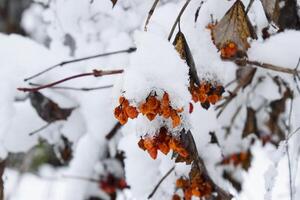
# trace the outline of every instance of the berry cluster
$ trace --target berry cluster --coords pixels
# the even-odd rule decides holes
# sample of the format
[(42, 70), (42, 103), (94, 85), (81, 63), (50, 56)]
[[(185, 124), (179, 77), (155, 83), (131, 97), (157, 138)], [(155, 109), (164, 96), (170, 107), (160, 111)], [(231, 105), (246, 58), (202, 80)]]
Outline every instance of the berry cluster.
[(252, 160), (252, 155), (250, 151), (242, 151), (244, 152), (235, 153), (228, 156), (223, 159), (220, 163), (222, 165), (228, 165), (232, 164), (236, 167), (240, 165), (243, 169), (247, 170), (250, 166), (251, 158)]
[(210, 108), (210, 104), (214, 104), (221, 99), (222, 95), (224, 92), (224, 87), (220, 85), (218, 85), (214, 86), (214, 85), (206, 81), (200, 83), (200, 86), (193, 85), (190, 87), (190, 91), (192, 95), (192, 99), (196, 104), (196, 102), (200, 102), (202, 107), (206, 109)]
[(233, 42), (228, 42), (220, 49), (221, 53), (221, 58), (225, 59), (229, 59), (235, 57), (237, 53), (238, 49), (237, 45)]
[(147, 97), (145, 102), (140, 105), (138, 109), (134, 106), (130, 106), (128, 100), (123, 97), (120, 97), (119, 101), (120, 105), (119, 106), (115, 108), (114, 114), (121, 124), (125, 124), (128, 120), (128, 118), (129, 118), (133, 119), (137, 117), (139, 113), (143, 114), (144, 115), (151, 121), (158, 115), (163, 117), (167, 119), (171, 117), (173, 128), (177, 127), (181, 123), (181, 119), (179, 115), (183, 110), (183, 108), (177, 110), (172, 108), (170, 104), (169, 95), (166, 93), (164, 93), (162, 100), (157, 99), (156, 95), (151, 95)]
[(177, 153), (184, 158), (187, 158), (189, 155), (188, 151), (183, 147), (179, 139), (176, 138), (169, 134), (168, 133), (166, 128), (161, 128), (158, 134), (153, 137), (151, 137), (141, 138), (139, 142), (138, 143), (139, 147), (145, 151), (146, 150), (153, 159), (156, 159), (158, 151), (158, 150), (162, 152), (162, 153), (166, 155), (168, 154), (170, 150), (172, 150)]
[(138, 112), (136, 108), (137, 107), (131, 106), (129, 105), (129, 101), (124, 97), (120, 97), (119, 100), (119, 106), (115, 108), (114, 113), (115, 116), (123, 126), (128, 120), (128, 118), (129, 118), (133, 119), (137, 117), (139, 113)]
[(124, 178), (118, 178), (111, 174), (108, 174), (108, 176), (104, 178), (104, 179), (100, 181), (99, 185), (101, 189), (105, 192), (110, 195), (116, 193), (117, 190), (122, 190), (129, 187), (126, 182)]
[[(192, 179), (189, 179), (181, 177), (182, 178), (177, 179), (176, 183), (176, 187), (183, 190), (185, 200), (191, 200), (193, 196), (201, 198), (202, 197), (209, 197), (212, 193), (213, 190), (211, 184), (204, 180), (204, 178), (200, 175), (192, 177)], [(173, 197), (173, 199), (179, 200), (181, 199), (179, 195), (175, 194)]]

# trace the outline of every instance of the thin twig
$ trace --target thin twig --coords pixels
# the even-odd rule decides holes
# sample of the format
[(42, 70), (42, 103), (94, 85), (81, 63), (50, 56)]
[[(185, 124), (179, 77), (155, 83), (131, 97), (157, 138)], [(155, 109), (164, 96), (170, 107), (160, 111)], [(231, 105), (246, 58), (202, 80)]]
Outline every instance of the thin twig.
[(87, 76), (91, 76), (98, 77), (106, 75), (111, 75), (116, 74), (123, 73), (124, 70), (122, 69), (120, 70), (109, 70), (105, 71), (101, 70), (93, 70), (93, 72), (79, 74), (65, 78), (61, 80), (48, 84), (33, 88), (16, 88), (19, 90), (25, 92), (35, 92), (45, 88), (53, 87), (54, 86), (61, 83), (74, 79)]
[[(91, 91), (105, 89), (111, 88), (114, 86), (112, 85), (104, 85), (106, 86), (90, 87), (86, 87), (78, 88), (74, 87), (62, 86), (57, 86), (49, 87), (52, 89), (60, 89), (67, 90), (82, 91), (86, 92)], [(30, 86), (42, 86), (42, 84), (33, 83), (29, 83)]]
[(241, 65), (244, 66), (245, 64), (254, 65), (258, 67), (260, 67), (266, 69), (275, 71), (289, 74), (294, 75), (296, 75), (300, 73), (300, 71), (296, 69), (292, 69), (279, 66), (274, 65), (272, 64), (261, 62), (248, 60), (246, 59), (236, 59), (235, 62), (237, 65)]
[(197, 9), (195, 13), (194, 23), (195, 22), (196, 24), (199, 14), (200, 10), (204, 2), (204, 0), (202, 0), (200, 3), (200, 4)]
[(186, 8), (189, 4), (191, 1), (192, 0), (187, 0), (186, 2), (180, 11), (173, 25), (169, 35), (168, 38), (169, 42), (170, 41), (175, 30), (176, 26), (180, 20), (180, 19)]
[(159, 1), (160, 0), (154, 0), (154, 2), (151, 8), (148, 13), (148, 16), (145, 23), (144, 27), (144, 31), (147, 31), (147, 26), (150, 20), (150, 19), (152, 16)]
[(289, 188), (290, 200), (293, 200), (293, 194), (292, 177), (291, 160), (290, 158), (289, 149), (288, 136), (290, 135), (291, 127), (291, 121), (293, 106), (293, 97), (291, 100), (290, 106), (288, 126), (288, 134), (286, 136), (286, 140), (285, 138), (286, 143), (285, 147), (286, 147), (287, 158), (288, 162), (289, 178)]
[(36, 130), (33, 131), (28, 134), (30, 136), (31, 136), (45, 129), (51, 125), (53, 123), (48, 123), (44, 125)]
[(118, 131), (122, 126), (118, 121), (111, 130), (105, 137), (108, 141), (109, 140), (113, 138)]
[(173, 166), (159, 181), (156, 185), (155, 187), (148, 197), (148, 199), (151, 199), (154, 195), (161, 184), (171, 173), (175, 168), (175, 166)]
[(247, 15), (254, 2), (254, 0), (250, 0), (250, 1), (246, 9), (245, 14), (246, 15)]
[(108, 56), (117, 54), (126, 53), (131, 53), (136, 51), (136, 48), (134, 47), (130, 47), (130, 48), (123, 50), (116, 51), (100, 54), (98, 54), (90, 56), (80, 58), (66, 61), (64, 61), (49, 67), (42, 71), (29, 77), (24, 79), (24, 81), (27, 81), (37, 77), (45, 73), (58, 67), (61, 67), (68, 64), (82, 61), (96, 58)]

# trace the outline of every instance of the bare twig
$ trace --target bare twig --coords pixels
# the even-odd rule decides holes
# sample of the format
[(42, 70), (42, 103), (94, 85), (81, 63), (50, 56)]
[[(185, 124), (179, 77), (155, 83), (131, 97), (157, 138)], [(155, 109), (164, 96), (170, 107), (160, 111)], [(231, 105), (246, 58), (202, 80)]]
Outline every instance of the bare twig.
[(169, 42), (170, 41), (175, 30), (177, 24), (179, 23), (180, 19), (186, 8), (189, 4), (191, 1), (192, 0), (187, 0), (186, 2), (180, 11), (171, 29), (170, 33), (168, 37)]
[(235, 62), (238, 66), (239, 65), (245, 66), (247, 64), (256, 66), (262, 68), (274, 71), (285, 73), (293, 75), (296, 75), (300, 73), (300, 70), (287, 68), (267, 63), (255, 61), (251, 61), (246, 59), (236, 59)]
[(113, 138), (118, 131), (122, 126), (118, 121), (111, 130), (105, 137), (108, 141), (109, 140)]
[[(67, 90), (82, 91), (86, 92), (91, 91), (105, 89), (111, 88), (114, 86), (112, 85), (104, 85), (106, 86), (90, 87), (86, 87), (78, 88), (74, 87), (62, 86), (57, 86), (49, 87), (52, 89), (60, 89)], [(30, 86), (42, 86), (42, 84), (33, 83), (29, 83)]]
[(45, 129), (51, 125), (53, 123), (48, 123), (42, 126), (36, 130), (33, 131), (28, 134), (30, 136), (31, 136)]
[(291, 127), (291, 121), (293, 106), (293, 97), (291, 100), (290, 106), (288, 126), (288, 133), (286, 135), (286, 146), (285, 144), (286, 150), (288, 163), (289, 177), (289, 188), (290, 200), (293, 200), (293, 194), (292, 177), (291, 161), (290, 156), (289, 149), (288, 136), (290, 135)]
[(4, 172), (5, 166), (5, 162), (4, 160), (0, 160), (0, 200), (4, 200), (4, 186), (3, 179), (2, 177)]
[(111, 75), (116, 74), (123, 73), (124, 70), (122, 69), (118, 70), (105, 70), (107, 71), (99, 70), (93, 70), (93, 72), (85, 73), (80, 74), (68, 77), (58, 81), (48, 84), (33, 88), (18, 88), (18, 90), (25, 92), (35, 92), (40, 90), (43, 89), (55, 86), (56, 85), (70, 80), (78, 78), (87, 76), (91, 76), (98, 77), (106, 75)]
[(245, 14), (246, 15), (247, 15), (254, 2), (254, 0), (250, 0), (250, 1), (246, 9)]
[(202, 0), (200, 3), (200, 4), (197, 9), (195, 15), (194, 21), (196, 24), (199, 14), (200, 10), (204, 2), (204, 0)]
[(116, 51), (100, 54), (98, 54), (90, 56), (80, 58), (66, 61), (61, 62), (50, 67), (49, 67), (42, 71), (36, 74), (24, 79), (24, 81), (27, 81), (37, 77), (41, 75), (58, 67), (61, 67), (68, 64), (82, 61), (96, 58), (108, 56), (117, 54), (126, 53), (131, 53), (136, 51), (136, 49), (135, 47), (131, 47), (125, 50), (122, 50)]
[(175, 168), (175, 166), (173, 166), (159, 181), (156, 185), (155, 187), (148, 197), (148, 199), (151, 199), (154, 195), (161, 184), (171, 173)]
[(150, 19), (152, 16), (159, 1), (160, 0), (154, 0), (154, 2), (151, 8), (148, 13), (148, 16), (145, 23), (144, 27), (144, 31), (147, 31), (147, 26), (150, 20)]

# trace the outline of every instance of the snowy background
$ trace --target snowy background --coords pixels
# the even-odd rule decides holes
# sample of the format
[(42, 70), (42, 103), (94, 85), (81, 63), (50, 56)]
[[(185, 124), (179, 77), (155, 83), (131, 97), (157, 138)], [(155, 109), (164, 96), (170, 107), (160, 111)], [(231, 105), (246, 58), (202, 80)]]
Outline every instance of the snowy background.
[[(269, 134), (264, 124), (268, 120), (270, 109), (267, 104), (283, 97), (272, 77), (280, 76), (294, 93), (294, 99), (285, 101), (285, 111), (279, 116), (287, 125), (291, 114), (291, 130), (283, 129), (285, 134), (293, 132), (300, 126), (300, 98), (293, 75), (258, 68), (251, 84), (239, 92), (237, 97), (233, 99), (220, 116), (214, 105), (207, 111), (194, 102), (194, 110), (192, 114), (186, 112), (191, 101), (191, 96), (188, 90), (189, 78), (187, 65), (178, 55), (172, 44), (167, 39), (172, 26), (185, 1), (181, 0), (161, 0), (149, 22), (147, 32), (144, 31), (144, 24), (153, 1), (145, 0), (119, 0), (113, 9), (111, 0), (36, 0), (26, 4), (20, 17), (21, 33), (0, 33), (0, 156), (7, 164), (3, 176), (5, 200), (77, 200), (110, 199), (97, 182), (104, 174), (111, 173), (118, 177), (124, 177), (130, 188), (117, 191), (117, 200), (130, 199), (142, 200), (146, 199), (160, 179), (175, 165), (175, 170), (166, 178), (152, 199), (171, 199), (174, 193), (176, 179), (189, 172), (190, 167), (182, 163), (174, 163), (170, 153), (166, 156), (160, 153), (155, 161), (137, 146), (140, 136), (153, 133), (160, 128), (160, 119), (149, 122), (143, 115), (126, 123), (111, 140), (104, 138), (118, 122), (113, 115), (119, 96), (123, 95), (136, 105), (144, 100), (152, 90), (169, 92), (173, 108), (185, 108), (183, 126), (192, 131), (199, 153), (204, 160), (210, 176), (220, 186), (233, 195), (234, 199), (249, 200), (271, 199), (276, 200), (290, 199), (290, 180), (292, 184), (293, 199), (300, 199), (300, 175), (298, 169), (300, 150), (300, 136), (296, 133), (287, 141), (279, 141), (277, 146), (270, 143), (264, 144), (254, 135), (241, 138), (246, 119), (247, 107), (251, 107), (257, 110), (257, 123), (265, 134)], [(213, 79), (225, 85), (235, 79), (237, 65), (232, 62), (221, 60), (218, 50), (211, 40), (211, 34), (207, 26), (213, 19), (219, 21), (233, 4), (235, 0), (206, 0), (199, 11), (198, 21), (194, 23), (195, 13), (202, 1), (192, 0), (181, 17), (180, 25), (192, 52), (200, 79), (207, 80)], [(59, 67), (30, 81), (39, 84), (46, 84), (76, 74), (90, 72), (94, 69), (108, 70), (125, 69), (124, 73), (96, 78), (88, 77), (69, 81), (57, 86), (78, 88), (108, 86), (104, 90), (80, 91), (56, 88), (46, 88), (40, 92), (63, 108), (75, 108), (67, 120), (62, 120), (51, 123), (48, 127), (32, 135), (30, 133), (47, 124), (37, 113), (31, 104), (28, 94), (17, 90), (18, 87), (28, 87), (28, 82), (23, 79), (62, 61), (108, 52), (128, 49), (137, 46), (137, 51), (133, 53), (126, 53), (96, 58)], [(251, 46), (247, 52), (249, 60), (253, 60), (294, 69), (300, 57), (300, 31), (286, 29), (264, 40), (260, 31), (269, 24), (260, 0), (255, 0), (249, 12), (248, 16), (259, 38), (250, 42)], [(245, 171), (240, 167), (218, 165), (222, 158), (249, 149), (253, 156), (249, 170)], [(66, 162), (58, 162), (59, 148), (66, 145), (62, 137), (71, 143), (72, 158)], [(235, 190), (231, 183), (223, 178), (222, 173), (227, 168), (242, 184), (242, 189), (240, 193)], [(125, 151), (124, 167), (114, 158), (118, 151)], [(220, 145), (210, 143), (211, 138), (208, 132), (215, 132)], [(241, 107), (234, 124), (231, 119), (238, 107)], [(226, 88), (225, 97), (235, 88), (234, 84)], [(286, 149), (287, 142), (289, 146), (290, 170)], [(228, 136), (224, 127), (232, 126)], [(264, 79), (261, 84), (255, 85), (263, 75)], [(56, 162), (51, 162), (51, 156), (56, 158)], [(251, 144), (253, 137), (257, 142)], [(245, 0), (244, 5), (248, 5), (249, 1)]]

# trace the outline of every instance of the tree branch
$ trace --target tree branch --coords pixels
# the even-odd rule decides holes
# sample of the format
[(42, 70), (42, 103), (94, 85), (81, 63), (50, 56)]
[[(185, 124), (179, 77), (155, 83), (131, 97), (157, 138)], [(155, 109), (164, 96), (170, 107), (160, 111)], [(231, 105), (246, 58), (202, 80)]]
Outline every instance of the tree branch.
[(154, 195), (161, 184), (171, 173), (175, 168), (175, 166), (173, 166), (159, 181), (156, 185), (153, 190), (148, 197), (148, 199), (151, 199)]
[(144, 27), (144, 31), (147, 31), (147, 26), (150, 20), (150, 19), (152, 16), (159, 1), (160, 0), (154, 0), (154, 2), (151, 8), (148, 13), (148, 16), (145, 23)]
[(108, 141), (109, 140), (113, 138), (118, 131), (122, 126), (118, 121), (111, 130), (105, 137)]
[(123, 69), (117, 70), (109, 70), (105, 71), (101, 70), (96, 70), (96, 69), (92, 71), (94, 72), (78, 74), (73, 76), (68, 77), (58, 81), (48, 84), (33, 88), (16, 88), (20, 91), (27, 92), (36, 92), (42, 89), (51, 87), (64, 82), (74, 79), (86, 76), (91, 76), (98, 77), (106, 75), (110, 75), (122, 73), (125, 71)]
[(272, 64), (261, 62), (248, 60), (246, 59), (237, 59), (233, 61), (240, 66), (245, 66), (247, 64), (256, 66), (262, 68), (274, 71), (285, 73), (293, 75), (296, 75), (300, 73), (300, 71), (296, 69), (292, 69), (279, 66), (277, 66)]
[(49, 67), (42, 71), (29, 77), (24, 79), (24, 81), (27, 81), (37, 77), (41, 75), (58, 67), (61, 67), (65, 65), (69, 64), (86, 60), (102, 57), (118, 54), (125, 53), (131, 53), (136, 51), (136, 49), (135, 47), (131, 47), (125, 50), (122, 50), (116, 51), (100, 54), (98, 54), (90, 56), (80, 58), (66, 61), (64, 61)]
[(170, 41), (175, 30), (177, 24), (179, 23), (180, 19), (186, 8), (189, 4), (191, 1), (192, 0), (187, 0), (186, 2), (180, 11), (173, 25), (169, 35), (168, 38), (169, 42)]
[[(105, 86), (91, 87), (86, 87), (78, 88), (74, 87), (62, 86), (57, 86), (49, 87), (52, 89), (60, 89), (67, 90), (82, 91), (86, 92), (91, 91), (104, 89), (111, 88), (114, 86), (112, 85), (103, 85)], [(30, 81), (29, 85), (32, 86), (42, 86), (42, 84), (32, 83)]]
[(207, 170), (204, 162), (198, 153), (198, 151), (193, 137), (191, 131), (188, 131), (186, 134), (190, 150), (191, 156), (193, 157), (194, 163), (192, 164), (196, 164), (200, 172), (212, 186), (214, 190), (217, 194), (217, 199), (224, 200), (231, 200), (233, 196), (229, 193), (225, 191), (216, 184), (215, 183), (211, 178)]

